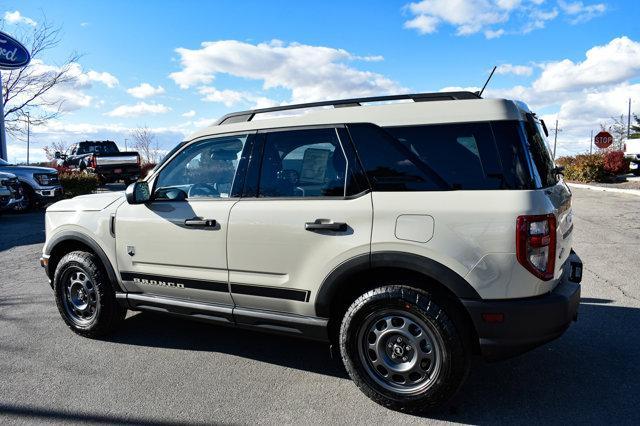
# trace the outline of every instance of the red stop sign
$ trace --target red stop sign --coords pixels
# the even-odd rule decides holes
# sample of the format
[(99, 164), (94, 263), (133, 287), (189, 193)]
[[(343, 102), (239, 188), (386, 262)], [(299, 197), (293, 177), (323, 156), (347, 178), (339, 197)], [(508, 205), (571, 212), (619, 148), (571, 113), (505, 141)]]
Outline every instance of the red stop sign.
[(611, 146), (613, 142), (613, 138), (611, 134), (605, 131), (601, 131), (595, 136), (594, 140), (595, 144), (597, 147), (602, 149), (607, 148)]

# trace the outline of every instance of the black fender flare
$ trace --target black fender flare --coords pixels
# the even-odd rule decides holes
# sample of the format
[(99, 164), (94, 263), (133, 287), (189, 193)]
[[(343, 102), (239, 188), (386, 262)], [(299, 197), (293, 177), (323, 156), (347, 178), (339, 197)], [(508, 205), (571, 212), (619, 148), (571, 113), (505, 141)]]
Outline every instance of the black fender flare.
[(360, 255), (350, 259), (337, 266), (323, 281), (315, 299), (315, 310), (318, 317), (328, 318), (331, 314), (331, 304), (339, 290), (339, 283), (351, 276), (370, 269), (385, 267), (405, 269), (428, 277), (440, 283), (460, 299), (482, 299), (478, 293), (463, 277), (444, 265), (430, 258), (410, 253), (386, 251)]
[[(67, 231), (63, 231), (54, 235), (47, 243), (44, 250), (44, 255), (50, 255), (59, 244), (69, 241), (75, 241), (80, 242), (86, 245), (98, 256), (106, 271), (109, 279), (113, 284), (116, 291), (123, 291), (120, 285), (114, 268), (106, 254), (95, 240), (83, 233), (76, 231), (71, 230)], [(55, 271), (50, 271), (47, 266), (47, 275), (52, 279)]]

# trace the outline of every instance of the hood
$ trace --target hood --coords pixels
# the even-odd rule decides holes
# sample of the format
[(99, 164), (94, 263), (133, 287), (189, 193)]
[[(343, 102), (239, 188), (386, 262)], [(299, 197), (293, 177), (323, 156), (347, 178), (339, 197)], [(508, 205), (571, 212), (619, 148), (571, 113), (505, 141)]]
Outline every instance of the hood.
[(16, 176), (14, 174), (0, 171), (0, 179), (4, 179), (15, 178)]
[(64, 211), (99, 211), (104, 209), (120, 199), (124, 201), (124, 192), (106, 192), (104, 193), (94, 194), (78, 196), (71, 199), (63, 200), (55, 203), (48, 207), (47, 211), (57, 212)]
[(6, 166), (0, 166), (0, 172), (7, 172), (12, 173), (19, 176), (30, 175), (36, 173), (57, 173), (56, 169), (47, 167), (29, 166), (8, 165)]

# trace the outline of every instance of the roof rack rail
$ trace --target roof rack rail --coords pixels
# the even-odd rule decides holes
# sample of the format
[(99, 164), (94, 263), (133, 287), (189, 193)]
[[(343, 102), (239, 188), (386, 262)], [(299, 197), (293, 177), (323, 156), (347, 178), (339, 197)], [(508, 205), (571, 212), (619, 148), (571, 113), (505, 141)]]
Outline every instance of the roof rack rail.
[(465, 91), (457, 92), (446, 92), (424, 93), (393, 95), (357, 98), (316, 102), (288, 105), (259, 109), (236, 112), (225, 115), (215, 125), (227, 124), (251, 121), (257, 114), (326, 106), (332, 106), (335, 108), (361, 106), (362, 103), (377, 102), (400, 100), (412, 100), (416, 102), (471, 99), (481, 99), (481, 96), (476, 93)]

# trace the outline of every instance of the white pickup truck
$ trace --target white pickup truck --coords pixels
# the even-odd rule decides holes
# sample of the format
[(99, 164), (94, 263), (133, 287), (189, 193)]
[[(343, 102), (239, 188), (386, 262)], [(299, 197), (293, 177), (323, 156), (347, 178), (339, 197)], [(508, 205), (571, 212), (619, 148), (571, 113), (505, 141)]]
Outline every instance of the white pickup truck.
[(636, 176), (640, 176), (640, 139), (628, 139), (624, 146), (624, 151), (625, 157), (631, 161), (630, 165), (630, 169)]

